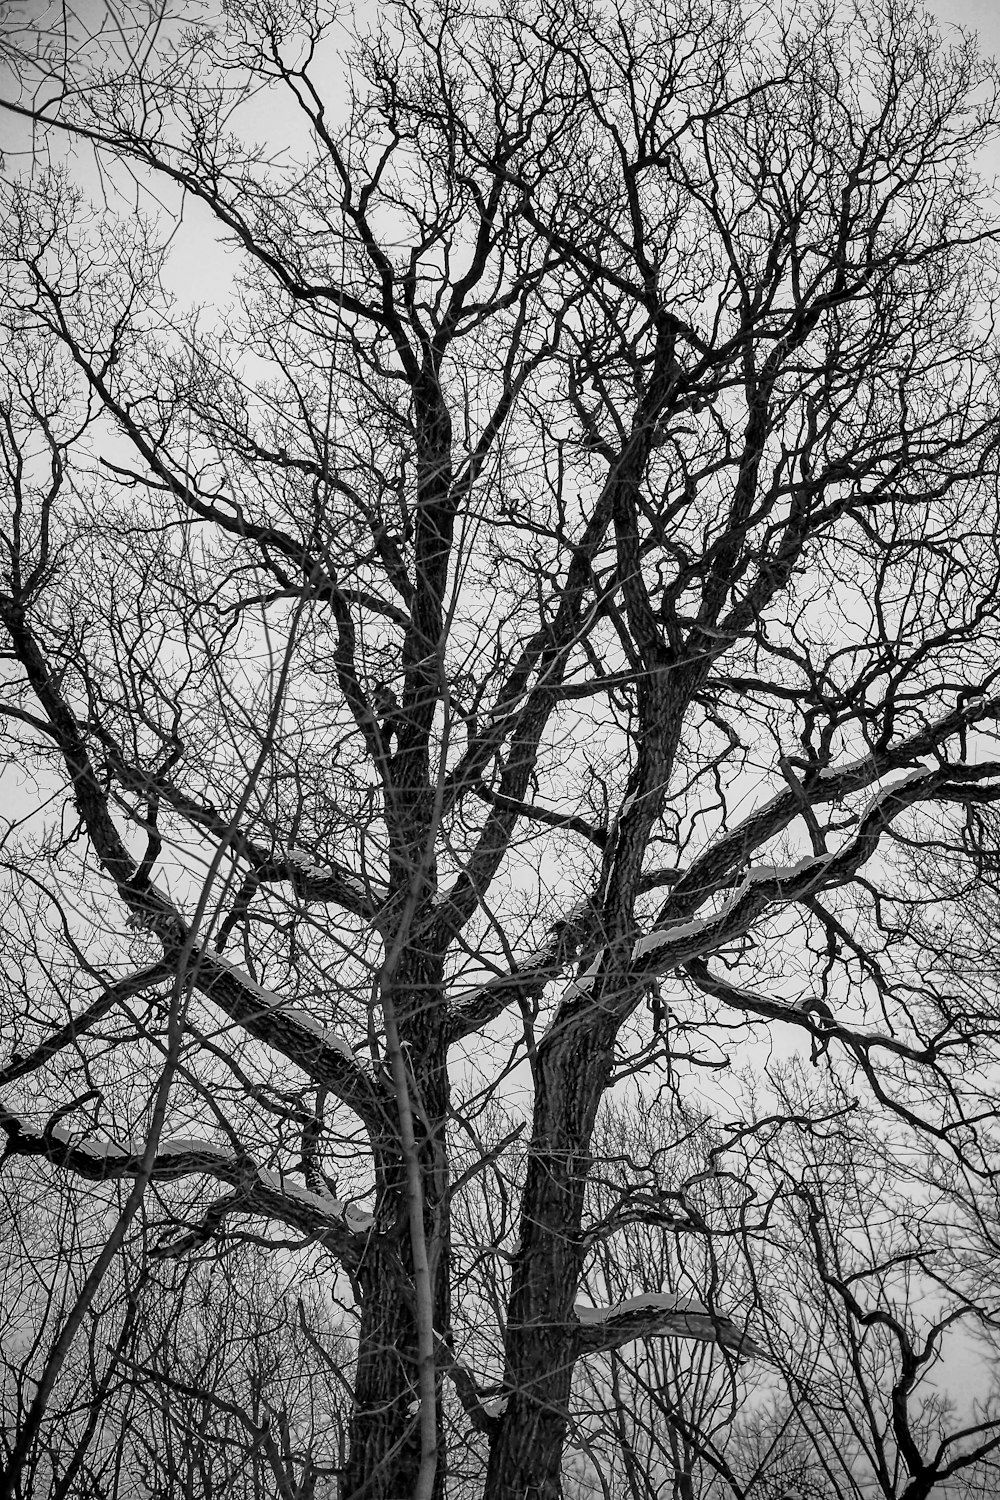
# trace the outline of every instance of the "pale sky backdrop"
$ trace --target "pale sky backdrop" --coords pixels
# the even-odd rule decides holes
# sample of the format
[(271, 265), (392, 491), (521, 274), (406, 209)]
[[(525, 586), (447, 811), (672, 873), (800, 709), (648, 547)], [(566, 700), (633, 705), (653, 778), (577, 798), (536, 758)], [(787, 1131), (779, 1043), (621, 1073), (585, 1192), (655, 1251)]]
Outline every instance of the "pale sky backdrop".
[[(981, 53), (1000, 59), (1000, 0), (924, 0), (925, 6), (938, 20), (946, 35), (948, 27), (960, 27), (977, 33)], [(1000, 176), (1000, 141), (989, 153), (983, 164), (984, 174)]]
[(1000, 52), (1000, 0), (931, 0), (927, 7), (945, 24), (952, 24), (978, 30), (983, 50), (995, 53)]

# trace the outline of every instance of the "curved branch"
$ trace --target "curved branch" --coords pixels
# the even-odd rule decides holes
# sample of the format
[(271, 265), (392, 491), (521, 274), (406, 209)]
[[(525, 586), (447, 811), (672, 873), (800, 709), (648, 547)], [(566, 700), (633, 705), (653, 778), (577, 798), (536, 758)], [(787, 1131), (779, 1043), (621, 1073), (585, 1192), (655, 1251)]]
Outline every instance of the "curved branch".
[[(235, 1186), (236, 1192), (208, 1211), (219, 1219), (232, 1210), (278, 1220), (325, 1243), (352, 1269), (359, 1263), (375, 1223), (370, 1215), (332, 1196), (313, 1192), (283, 1173), (256, 1165), (249, 1157), (231, 1157), (210, 1141), (188, 1138), (160, 1141), (149, 1176), (151, 1180), (171, 1181), (194, 1175), (208, 1176)], [(51, 1122), (41, 1131), (18, 1114), (0, 1109), (0, 1127), (8, 1137), (3, 1156), (42, 1156), (60, 1167), (94, 1182), (137, 1177), (143, 1169), (144, 1143), (130, 1142), (127, 1149), (110, 1142), (76, 1140), (64, 1127)], [(172, 1253), (161, 1246), (160, 1255)]]
[(170, 967), (162, 963), (157, 963), (107, 987), (88, 1007), (51, 1033), (26, 1056), (13, 1053), (6, 1067), (0, 1067), (0, 1088), (36, 1070), (77, 1038), (85, 1034), (121, 1001), (137, 994), (154, 985), (162, 984), (174, 977)]
[[(874, 1033), (860, 1033), (840, 1024), (825, 1014), (825, 1002), (806, 1002), (795, 1007), (773, 1001), (710, 970), (704, 959), (695, 959), (683, 965), (683, 970), (700, 990), (717, 998), (733, 1008), (800, 1027), (822, 1046), (835, 1037), (853, 1051), (867, 1053), (873, 1048), (881, 1048), (907, 1060), (921, 1064), (933, 1063), (943, 1049), (932, 1044), (917, 1050), (891, 1036)], [(812, 1019), (813, 1010), (821, 1016), (819, 1022)]]
[(699, 1301), (662, 1293), (648, 1293), (629, 1299), (610, 1308), (595, 1308), (577, 1304), (574, 1310), (578, 1321), (577, 1346), (581, 1354), (604, 1352), (636, 1339), (671, 1337), (719, 1345), (746, 1359), (766, 1357), (764, 1349), (727, 1316), (718, 1314)]

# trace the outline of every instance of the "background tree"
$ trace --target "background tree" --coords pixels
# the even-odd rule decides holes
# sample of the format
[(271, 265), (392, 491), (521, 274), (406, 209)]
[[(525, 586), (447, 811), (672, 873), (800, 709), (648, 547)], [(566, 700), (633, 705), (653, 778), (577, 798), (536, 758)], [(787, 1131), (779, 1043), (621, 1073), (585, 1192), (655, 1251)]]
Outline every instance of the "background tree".
[[(782, 1500), (785, 1494), (810, 1500), (979, 1493), (1000, 1445), (1000, 1419), (989, 1351), (996, 1343), (996, 1308), (981, 1279), (995, 1276), (994, 1192), (980, 1186), (972, 1196), (958, 1174), (933, 1161), (918, 1134), (867, 1114), (855, 1097), (817, 1087), (811, 1068), (801, 1063), (772, 1071), (784, 1108), (745, 1133), (738, 1144), (710, 1118), (688, 1119), (682, 1132), (678, 1109), (608, 1112), (596, 1138), (591, 1189), (605, 1204), (590, 1215), (592, 1237), (584, 1283), (596, 1303), (710, 1288), (742, 1317), (750, 1316), (767, 1357), (741, 1369), (715, 1345), (703, 1345), (698, 1358), (672, 1340), (622, 1347), (577, 1368), (573, 1405), (576, 1485), (569, 1494), (719, 1500)], [(620, 1232), (608, 1243), (600, 1229), (610, 1206)], [(619, 1206), (631, 1196), (631, 1223)]]
[[(55, 1384), (45, 1425), (36, 1430), (13, 1487), (17, 1496), (67, 1500), (189, 1496), (316, 1500), (336, 1494), (336, 1474), (343, 1465), (348, 1423), (347, 1377), (353, 1354), (344, 1313), (331, 1304), (329, 1275), (252, 1244), (150, 1266), (140, 1236), (136, 1250), (117, 1259)], [(55, 1209), (43, 1164), (23, 1161), (5, 1174), (9, 1196), (5, 1234), (18, 1242), (19, 1253), (6, 1245), (3, 1264), (24, 1278), (5, 1287), (5, 1320), (1, 1345), (4, 1462), (29, 1419), (35, 1388), (66, 1307), (71, 1306), (120, 1184), (108, 1184), (89, 1199), (64, 1195)]]
[[(737, 1153), (758, 1139), (774, 1159), (828, 1109), (823, 1076), (932, 1147), (937, 1170), (964, 1173), (972, 1200), (995, 1171), (996, 1008), (967, 891), (992, 899), (998, 589), (995, 215), (974, 164), (997, 126), (996, 72), (902, 0), (797, 8), (668, 0), (626, 5), (386, 5), (349, 23), (323, 4), (236, 0), (217, 11), (179, 4), (108, 9), (92, 32), (68, 9), (58, 30), (13, 36), (24, 87), (5, 107), (58, 152), (93, 149), (113, 206), (88, 208), (72, 164), (17, 168), (6, 184), (3, 703), (12, 816), (3, 846), (10, 908), (2, 1083), (6, 1155), (45, 1157), (55, 1180), (135, 1184), (76, 1305), (81, 1319), (133, 1228), (162, 1259), (242, 1236), (333, 1258), (358, 1313), (345, 1498), (444, 1495), (449, 1449), (494, 1500), (558, 1495), (577, 1361), (659, 1335), (718, 1346), (730, 1362), (768, 1352), (763, 1329), (718, 1283), (588, 1313), (582, 1290), (599, 1211), (602, 1244), (641, 1220), (705, 1240), (732, 1228), (681, 1179), (653, 1203), (648, 1172), (595, 1173), (594, 1130), (624, 1079), (706, 1109)], [(494, 1307), (493, 1370), (471, 1367), (454, 1345), (470, 1248), (453, 1242), (461, 1201), (487, 1173), (509, 1238)], [(189, 211), (218, 225), (230, 248), (227, 287), (179, 286), (166, 250)], [(794, 1199), (821, 1280), (856, 1324), (821, 1180)], [(805, 1047), (818, 1084), (790, 1109), (772, 1060)], [(900, 1462), (919, 1491), (928, 1459), (895, 1430)], [(523, 1168), (494, 1171), (504, 1133), (522, 1144)], [(947, 891), (922, 885), (917, 847), (948, 875)], [(13, 1494), (25, 1453), (14, 1443), (3, 1483)], [(601, 1181), (622, 1182), (616, 1208), (600, 1207)], [(765, 1259), (767, 1219), (746, 1248)], [(508, 1114), (499, 1142), (479, 1126)], [(678, 1158), (691, 1114), (676, 1112)]]

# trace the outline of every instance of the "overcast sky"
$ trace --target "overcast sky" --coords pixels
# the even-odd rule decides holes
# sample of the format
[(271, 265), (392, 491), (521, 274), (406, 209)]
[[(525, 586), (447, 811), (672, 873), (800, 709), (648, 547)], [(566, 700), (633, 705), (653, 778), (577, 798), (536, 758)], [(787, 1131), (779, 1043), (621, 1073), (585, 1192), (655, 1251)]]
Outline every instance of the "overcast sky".
[(982, 50), (996, 54), (1000, 51), (1000, 4), (995, 0), (925, 0), (930, 10), (944, 23), (950, 23), (977, 30), (980, 35)]

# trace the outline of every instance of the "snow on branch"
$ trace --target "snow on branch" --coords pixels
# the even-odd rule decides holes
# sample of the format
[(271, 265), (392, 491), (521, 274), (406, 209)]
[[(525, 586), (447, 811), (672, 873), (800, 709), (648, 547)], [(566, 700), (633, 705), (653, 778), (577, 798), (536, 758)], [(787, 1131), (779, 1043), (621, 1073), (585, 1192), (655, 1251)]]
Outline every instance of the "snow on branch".
[[(812, 855), (786, 865), (762, 863), (749, 870), (719, 910), (709, 915), (664, 922), (635, 943), (632, 954), (634, 978), (653, 977), (703, 957), (743, 935), (768, 906), (804, 899), (827, 887), (846, 883), (874, 852), (884, 830), (903, 809), (920, 800), (991, 800), (1000, 796), (1000, 788), (974, 785), (1000, 776), (1000, 761), (972, 765), (943, 763), (932, 769), (909, 767), (902, 778), (875, 793), (859, 820), (854, 837), (833, 853)], [(513, 972), (451, 995), (455, 1040), (483, 1026), (510, 1005), (537, 997), (587, 942), (596, 913), (589, 897), (553, 925), (545, 942), (519, 962)], [(790, 791), (778, 795), (677, 878), (667, 910), (694, 889), (703, 894), (720, 889), (741, 857), (788, 825), (799, 807)], [(966, 720), (956, 711), (886, 755), (853, 763), (826, 777), (814, 800), (830, 800), (862, 788), (917, 753), (943, 740)], [(587, 999), (604, 958), (603, 949), (566, 988), (564, 1001)], [(998, 699), (976, 709), (977, 717), (1000, 710)]]
[[(153, 884), (142, 890), (120, 887), (132, 913), (130, 923), (156, 932), (163, 940), (165, 965), (184, 963), (183, 976), (257, 1040), (282, 1053), (312, 1079), (326, 1086), (368, 1124), (381, 1123), (387, 1107), (386, 1098), (371, 1074), (358, 1062), (347, 1039), (318, 1022), (308, 1011), (290, 1007), (281, 996), (259, 985), (246, 971), (206, 946), (191, 952), (188, 926), (166, 893)], [(303, 860), (304, 851), (293, 851)]]
[(256, 1039), (282, 1053), (311, 1078), (326, 1085), (340, 1099), (368, 1122), (381, 1121), (388, 1106), (384, 1093), (370, 1072), (356, 1059), (348, 1040), (335, 1030), (327, 1028), (307, 1011), (290, 1007), (280, 995), (257, 984), (247, 972), (212, 950), (201, 950), (190, 970), (199, 989)]
[(285, 856), (289, 864), (305, 875), (323, 879), (332, 876), (333, 872), (329, 866), (317, 861), (310, 852), (296, 847), (290, 847), (286, 852)]
[[(196, 1175), (209, 1176), (233, 1186), (236, 1191), (224, 1201), (225, 1210), (280, 1220), (296, 1230), (322, 1240), (346, 1262), (354, 1265), (375, 1222), (370, 1214), (327, 1193), (314, 1192), (284, 1172), (257, 1165), (248, 1157), (232, 1155), (215, 1142), (195, 1137), (175, 1137), (159, 1141), (150, 1169), (151, 1181), (168, 1181)], [(58, 1166), (90, 1180), (99, 1181), (139, 1176), (143, 1170), (146, 1143), (87, 1139), (52, 1120), (42, 1128), (17, 1113), (0, 1110), (0, 1127), (8, 1137), (4, 1155), (44, 1156)], [(183, 1232), (158, 1250), (160, 1255), (175, 1254), (207, 1235), (196, 1230)], [(211, 1206), (206, 1217), (213, 1224), (221, 1217), (216, 1206)]]
[(369, 921), (388, 898), (387, 888), (371, 884), (362, 879), (345, 865), (326, 863), (307, 850), (293, 846), (284, 851), (284, 865), (301, 894), (308, 900), (324, 901), (331, 900)]
[(574, 958), (586, 941), (594, 916), (593, 902), (587, 897), (550, 925), (545, 941), (522, 959), (511, 973), (499, 976), (482, 985), (454, 992), (449, 1000), (454, 1027), (453, 1036), (456, 1040), (486, 1024), (510, 1005), (522, 1000), (537, 998), (568, 962)]
[(450, 1378), (460, 1402), (472, 1426), (478, 1431), (489, 1433), (496, 1418), (502, 1414), (500, 1401), (494, 1396), (491, 1400), (481, 1389), (467, 1365), (455, 1352), (449, 1337), (435, 1333), (435, 1344), (439, 1362)]
[(742, 1358), (761, 1358), (766, 1352), (728, 1317), (712, 1311), (701, 1301), (658, 1292), (641, 1294), (609, 1307), (593, 1307), (578, 1303), (574, 1309), (579, 1324), (578, 1345), (583, 1354), (610, 1350), (632, 1340), (656, 1337), (671, 1337), (719, 1345), (732, 1351)]
[[(331, 901), (369, 922), (387, 899), (387, 888), (359, 877), (349, 866), (338, 861), (321, 860), (313, 853), (295, 845), (283, 851), (268, 849), (232, 825), (224, 813), (183, 793), (167, 776), (157, 778), (156, 790), (180, 816), (193, 826), (224, 842), (229, 850), (246, 861), (258, 882), (292, 881), (298, 894), (310, 901)], [(146, 900), (140, 892), (122, 892), (132, 911), (130, 925), (155, 929), (178, 915), (170, 896), (159, 888), (149, 884)], [(151, 789), (148, 773), (122, 759), (115, 746), (104, 746), (124, 785), (146, 794)]]
[[(632, 975), (637, 978), (652, 977), (704, 957), (742, 937), (768, 907), (801, 900), (829, 887), (846, 884), (875, 852), (883, 833), (902, 811), (920, 800), (985, 801), (1000, 800), (1000, 786), (981, 787), (982, 781), (1000, 777), (1000, 762), (986, 762), (975, 765), (944, 764), (932, 770), (913, 770), (872, 797), (851, 837), (836, 852), (810, 856), (788, 865), (761, 864), (752, 868), (717, 912), (708, 915), (661, 926), (637, 941), (632, 951)], [(600, 952), (585, 971), (567, 988), (565, 1000), (585, 999), (590, 993), (604, 957)]]
[[(931, 755), (940, 762), (940, 747), (980, 719), (1000, 719), (1000, 696), (974, 699), (954, 709), (910, 737), (839, 766), (823, 768), (808, 774), (798, 790), (784, 789), (711, 844), (679, 877), (670, 902), (700, 900), (743, 866), (754, 850), (778, 835), (799, 815), (803, 794), (812, 808), (839, 800), (871, 786), (895, 770), (913, 771), (916, 763)], [(923, 768), (917, 767), (915, 775), (925, 774)]]
[(260, 1000), (263, 1012), (276, 1014), (284, 1021), (307, 1032), (328, 1048), (353, 1063), (355, 1059), (353, 1050), (348, 1040), (335, 1029), (326, 1027), (309, 1012), (300, 1008), (290, 1007), (282, 996), (257, 984), (245, 970), (219, 955), (214, 953), (207, 955), (214, 964), (226, 970)]

